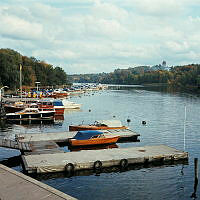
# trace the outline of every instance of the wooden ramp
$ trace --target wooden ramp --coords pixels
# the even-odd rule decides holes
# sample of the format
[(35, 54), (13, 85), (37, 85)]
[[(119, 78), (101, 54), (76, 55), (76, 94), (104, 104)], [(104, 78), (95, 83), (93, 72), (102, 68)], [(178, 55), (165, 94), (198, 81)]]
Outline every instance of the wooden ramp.
[(47, 185), (29, 177), (23, 174), (4, 166), (0, 164), (0, 181), (1, 185), (0, 190), (0, 199), (5, 200), (57, 200), (63, 200), (65, 199), (70, 200), (74, 200), (76, 199)]
[(66, 170), (69, 163), (73, 164), (74, 170), (94, 169), (94, 165), (95, 161), (100, 161), (103, 167), (107, 167), (118, 166), (121, 164), (122, 160), (131, 164), (139, 164), (150, 163), (154, 161), (159, 161), (163, 163), (170, 161), (175, 161), (184, 159), (188, 159), (188, 153), (181, 151), (175, 149), (164, 145), (159, 145), (157, 146), (133, 147), (129, 148), (107, 149), (101, 150), (89, 150), (85, 151), (85, 150), (78, 152), (70, 152), (50, 154), (32, 155), (26, 155), (22, 156), (23, 162), (24, 162), (25, 170), (29, 173), (39, 173), (60, 172)]
[[(16, 136), (19, 140), (20, 142), (24, 142), (41, 141), (46, 141), (63, 142), (68, 142), (68, 139), (72, 138), (76, 135), (77, 131), (68, 131), (64, 132), (47, 133), (35, 134), (17, 134)], [(114, 135), (120, 135), (120, 138), (133, 138), (137, 141), (137, 137), (141, 135), (139, 134), (138, 134), (129, 129), (111, 129), (109, 130), (100, 130), (105, 133), (103, 134)]]
[(30, 143), (28, 142), (21, 142), (17, 140), (16, 141), (8, 139), (0, 139), (0, 147), (3, 147), (15, 149), (23, 151), (31, 151)]

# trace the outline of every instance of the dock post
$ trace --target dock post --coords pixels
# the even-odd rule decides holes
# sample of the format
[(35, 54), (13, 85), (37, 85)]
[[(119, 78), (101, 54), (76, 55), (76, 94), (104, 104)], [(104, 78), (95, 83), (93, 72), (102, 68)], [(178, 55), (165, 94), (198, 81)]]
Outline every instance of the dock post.
[(191, 197), (196, 198), (196, 194), (198, 182), (198, 158), (194, 158), (194, 173), (195, 177), (194, 182), (194, 191), (191, 196)]

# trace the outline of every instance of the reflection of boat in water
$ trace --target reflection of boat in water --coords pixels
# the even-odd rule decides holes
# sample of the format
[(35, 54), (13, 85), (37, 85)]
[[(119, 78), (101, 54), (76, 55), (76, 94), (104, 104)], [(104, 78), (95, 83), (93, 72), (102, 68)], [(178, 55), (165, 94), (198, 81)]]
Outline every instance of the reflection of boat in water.
[(89, 150), (96, 150), (105, 149), (118, 148), (118, 145), (116, 144), (107, 144), (105, 145), (91, 146), (77, 146), (79, 147), (75, 146), (68, 146), (68, 148), (70, 151), (74, 151)]
[(53, 119), (55, 112), (54, 110), (50, 111), (39, 111), (39, 109), (37, 108), (25, 108), (24, 110), (13, 113), (7, 113), (6, 116), (7, 120), (11, 121), (14, 120), (46, 120)]
[(64, 121), (64, 115), (55, 115), (54, 118), (55, 120), (60, 121)]
[(54, 120), (53, 118), (51, 119), (43, 119), (27, 120), (8, 120), (6, 121), (10, 124), (22, 125), (26, 127), (26, 126), (29, 127), (34, 128), (31, 126), (35, 126), (34, 125), (38, 127), (39, 124), (39, 126), (42, 125), (50, 125), (54, 124)]
[(122, 125), (121, 122), (122, 121), (116, 120), (97, 120), (99, 121), (95, 121), (94, 124), (88, 125), (82, 125), (84, 124), (78, 125), (70, 125), (69, 127), (69, 131), (73, 131), (90, 130), (98, 130), (115, 129), (127, 129), (127, 127)]
[(116, 143), (120, 136), (105, 135), (103, 132), (92, 130), (88, 130), (90, 131), (81, 131), (77, 132), (77, 134), (71, 139), (69, 139), (69, 142), (71, 146), (81, 146), (96, 145), (109, 144)]

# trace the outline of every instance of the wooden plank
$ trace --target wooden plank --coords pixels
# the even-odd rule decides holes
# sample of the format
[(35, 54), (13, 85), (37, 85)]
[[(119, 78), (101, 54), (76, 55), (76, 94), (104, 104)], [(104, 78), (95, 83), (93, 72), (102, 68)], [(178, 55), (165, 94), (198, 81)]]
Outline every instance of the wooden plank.
[(0, 164), (0, 180), (1, 184), (0, 191), (0, 199), (5, 200), (14, 200), (18, 199), (23, 200), (30, 199), (28, 200), (43, 199), (51, 199), (62, 200), (66, 199), (70, 200), (74, 200), (76, 199), (72, 197), (47, 185), (29, 177), (23, 174), (4, 166)]
[(55, 142), (51, 141), (38, 141), (40, 142), (34, 141), (36, 142), (31, 142), (30, 147), (31, 145), (31, 152), (25, 152), (25, 155), (36, 154), (43, 154), (58, 153), (65, 152), (61, 150), (60, 150), (58, 145)]
[(122, 159), (127, 159), (129, 164), (142, 164), (148, 162), (150, 163), (157, 160), (167, 161), (184, 159), (188, 159), (188, 153), (181, 151), (175, 149), (164, 145), (160, 145), (156, 146), (133, 147), (129, 148), (108, 149), (100, 150), (91, 150), (75, 152), (56, 153), (54, 154), (29, 155), (21, 156), (25, 164), (25, 169), (30, 173), (34, 173), (34, 172), (38, 173), (57, 172), (65, 171), (66, 164), (70, 163), (74, 164), (75, 170), (92, 169), (95, 161), (100, 160), (102, 163), (103, 167), (108, 167), (120, 165), (119, 164)]
[(16, 149), (24, 151), (29, 151), (31, 150), (30, 145), (29, 143), (25, 142), (21, 142), (8, 139), (0, 139), (0, 146), (3, 147), (9, 148)]

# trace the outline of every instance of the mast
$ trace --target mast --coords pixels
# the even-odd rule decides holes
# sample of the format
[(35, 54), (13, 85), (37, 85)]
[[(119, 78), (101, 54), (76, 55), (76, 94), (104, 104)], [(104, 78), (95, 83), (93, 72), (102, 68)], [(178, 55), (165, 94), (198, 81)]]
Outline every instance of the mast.
[(20, 63), (20, 87), (21, 97), (22, 99), (22, 65)]

